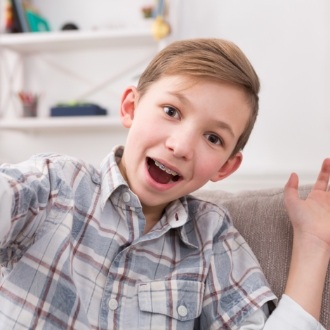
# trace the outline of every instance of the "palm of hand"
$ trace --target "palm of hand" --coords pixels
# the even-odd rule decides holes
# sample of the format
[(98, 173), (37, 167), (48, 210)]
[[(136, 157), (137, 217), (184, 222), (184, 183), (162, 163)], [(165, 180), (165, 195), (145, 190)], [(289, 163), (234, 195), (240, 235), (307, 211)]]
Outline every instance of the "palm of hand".
[(292, 174), (285, 188), (285, 202), (294, 231), (294, 235), (299, 235), (304, 237), (306, 243), (315, 243), (326, 249), (330, 252), (330, 191), (328, 191), (328, 187), (330, 174), (330, 159), (326, 159), (323, 163), (318, 177), (311, 191), (305, 200), (300, 199), (298, 195), (298, 178), (296, 174)]

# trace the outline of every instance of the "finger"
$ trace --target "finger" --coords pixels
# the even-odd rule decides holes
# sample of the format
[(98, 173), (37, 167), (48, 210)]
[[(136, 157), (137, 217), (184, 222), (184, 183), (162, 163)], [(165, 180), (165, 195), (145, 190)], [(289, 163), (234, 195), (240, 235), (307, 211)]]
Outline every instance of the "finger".
[(292, 173), (289, 178), (285, 186), (284, 192), (285, 200), (286, 203), (290, 201), (289, 200), (293, 199), (298, 198), (298, 191), (299, 179), (296, 173)]
[(299, 181), (298, 177), (296, 173), (292, 173), (289, 178), (286, 184), (285, 188), (290, 188), (297, 189), (298, 187)]
[(330, 158), (324, 160), (319, 174), (315, 183), (313, 187), (313, 189), (317, 190), (321, 190), (324, 191), (328, 189), (329, 180), (330, 174)]

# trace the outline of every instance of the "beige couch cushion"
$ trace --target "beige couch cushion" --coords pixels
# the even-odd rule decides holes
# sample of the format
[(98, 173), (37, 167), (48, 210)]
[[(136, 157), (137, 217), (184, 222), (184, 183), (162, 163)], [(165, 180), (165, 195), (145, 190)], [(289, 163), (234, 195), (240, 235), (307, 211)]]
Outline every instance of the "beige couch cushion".
[[(292, 230), (287, 213), (284, 207), (283, 196), (283, 189), (277, 189), (245, 191), (234, 193), (230, 193), (216, 190), (201, 190), (193, 194), (199, 197), (210, 201), (214, 203), (224, 205), (229, 211), (236, 227), (245, 238), (254, 252), (259, 261), (272, 289), (277, 296), (281, 297), (285, 287), (289, 267), (292, 244)], [(321, 322), (327, 330), (330, 330), (330, 265), (329, 267), (323, 299), (323, 307), (321, 317)], [(304, 186), (300, 188), (300, 197), (306, 197), (311, 186)]]

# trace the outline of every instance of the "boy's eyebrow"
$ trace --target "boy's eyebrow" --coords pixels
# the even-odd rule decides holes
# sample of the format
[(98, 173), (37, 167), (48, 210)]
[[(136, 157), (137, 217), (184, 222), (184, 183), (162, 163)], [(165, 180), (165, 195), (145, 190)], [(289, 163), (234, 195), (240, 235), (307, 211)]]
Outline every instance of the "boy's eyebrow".
[(226, 123), (222, 121), (216, 121), (217, 124), (220, 128), (225, 130), (229, 132), (230, 135), (234, 138), (235, 138), (235, 135), (231, 127)]
[[(230, 125), (220, 120), (219, 121), (215, 121), (218, 127), (227, 131), (228, 131), (231, 136), (235, 138), (235, 135)], [(180, 101), (181, 102), (187, 105), (191, 104), (190, 103), (189, 99), (182, 94), (182, 93), (170, 91), (168, 93), (178, 98)]]

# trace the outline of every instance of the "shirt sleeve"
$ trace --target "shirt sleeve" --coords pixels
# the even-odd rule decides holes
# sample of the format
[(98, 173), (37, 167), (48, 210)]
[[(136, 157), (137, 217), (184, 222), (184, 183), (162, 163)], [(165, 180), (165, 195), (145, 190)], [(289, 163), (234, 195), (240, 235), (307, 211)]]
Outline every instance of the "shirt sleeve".
[(294, 330), (302, 330), (300, 329), (309, 330), (325, 330), (325, 328), (313, 317), (308, 313), (297, 303), (287, 295), (283, 295), (280, 301), (278, 306), (270, 316), (267, 321), (265, 325), (264, 330), (275, 330), (279, 329)]
[(31, 240), (35, 232), (38, 225), (34, 219), (41, 220), (41, 214), (44, 209), (48, 199), (49, 193), (49, 181), (46, 175), (35, 166), (33, 161), (29, 162), (27, 161), (16, 166), (16, 165), (3, 164), (0, 168), (0, 183), (1, 187), (0, 204), (0, 217), (1, 215), (0, 226), (1, 231), (0, 238), (0, 246), (2, 250), (1, 256), (1, 262), (6, 261), (13, 252), (10, 246), (15, 247), (15, 251), (25, 249), (27, 240)]
[(261, 309), (254, 313), (240, 326), (239, 330), (276, 330), (280, 329), (293, 330), (326, 330), (319, 322), (308, 313), (298, 304), (287, 295), (283, 295), (277, 307), (267, 320), (268, 314), (268, 310), (265, 305), (263, 309)]
[(41, 157), (36, 159), (32, 158), (17, 165), (5, 164), (0, 165), (0, 262), (5, 265), (12, 260), (18, 260), (27, 248), (32, 244), (38, 229), (42, 224), (46, 216), (47, 210), (47, 206), (51, 204), (56, 197), (58, 183), (55, 177), (50, 177), (49, 163), (46, 158)]
[(11, 224), (11, 211), (13, 195), (9, 185), (7, 181), (0, 175), (0, 229), (0, 246), (4, 239), (6, 234), (9, 232)]

